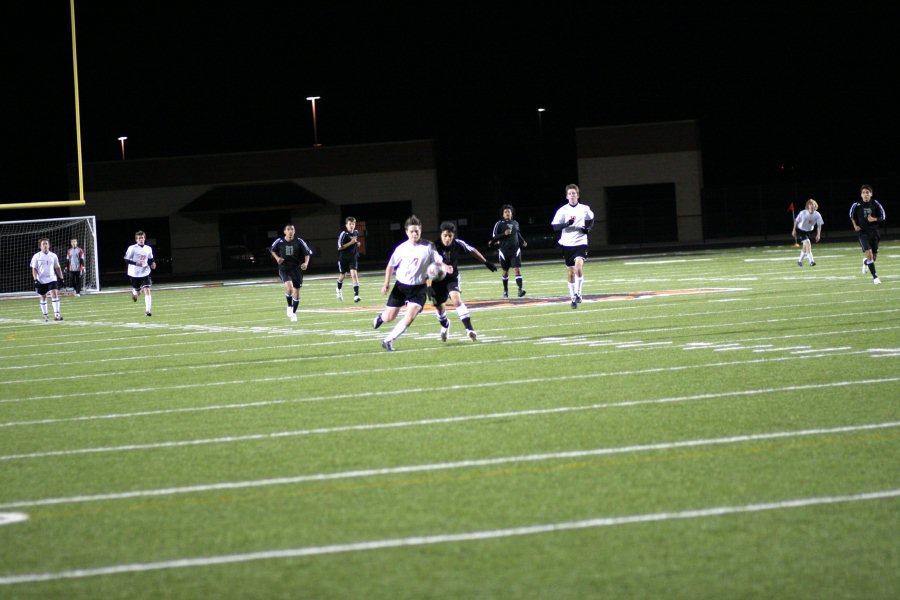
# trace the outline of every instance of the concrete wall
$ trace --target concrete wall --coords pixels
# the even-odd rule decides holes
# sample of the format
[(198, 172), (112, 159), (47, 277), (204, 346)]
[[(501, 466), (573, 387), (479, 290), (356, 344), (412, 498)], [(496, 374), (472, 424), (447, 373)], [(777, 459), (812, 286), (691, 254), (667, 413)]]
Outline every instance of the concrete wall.
[[(426, 223), (436, 223), (438, 218), (437, 180), (430, 140), (365, 146), (288, 150), (252, 154), (123, 161), (85, 164), (85, 206), (71, 210), (73, 215), (96, 215), (100, 231), (104, 221), (163, 217), (167, 219), (171, 238), (171, 262), (174, 275), (213, 272), (221, 268), (219, 214), (227, 212), (242, 214), (266, 210), (288, 211), (303, 239), (316, 238), (320, 255), (315, 258), (318, 264), (335, 264), (337, 259), (336, 239), (341, 227), (341, 206), (409, 201), (413, 211)], [(297, 198), (265, 197), (242, 199), (209, 205), (203, 203), (203, 198), (223, 188), (236, 189), (246, 186), (286, 185), (301, 194)], [(283, 223), (272, 223), (272, 229), (280, 236)]]
[(582, 197), (595, 213), (596, 221), (590, 238), (592, 247), (608, 245), (606, 188), (665, 183), (673, 183), (675, 187), (678, 236), (678, 242), (703, 241), (701, 202), (702, 179), (702, 156), (700, 151), (698, 126), (695, 120), (663, 123), (580, 129), (576, 131), (579, 183)]

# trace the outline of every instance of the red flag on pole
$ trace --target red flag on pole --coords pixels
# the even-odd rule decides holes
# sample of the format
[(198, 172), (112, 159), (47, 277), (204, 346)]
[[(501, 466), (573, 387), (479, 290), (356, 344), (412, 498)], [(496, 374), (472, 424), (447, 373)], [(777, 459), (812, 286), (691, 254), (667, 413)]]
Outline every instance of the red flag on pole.
[(793, 201), (789, 204), (788, 211), (794, 213), (795, 209)]

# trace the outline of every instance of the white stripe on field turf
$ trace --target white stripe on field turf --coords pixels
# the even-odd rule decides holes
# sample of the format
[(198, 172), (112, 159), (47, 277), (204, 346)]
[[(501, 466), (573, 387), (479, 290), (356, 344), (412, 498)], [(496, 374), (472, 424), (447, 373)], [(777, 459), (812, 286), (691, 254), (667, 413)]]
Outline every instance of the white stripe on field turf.
[[(669, 367), (657, 367), (628, 371), (571, 374), (552, 377), (544, 377), (481, 382), (472, 384), (458, 384), (446, 386), (445, 390), (460, 390), (512, 385), (530, 385), (538, 383), (551, 383), (555, 381), (567, 381), (671, 372), (785, 361), (820, 357), (818, 355), (793, 353), (790, 357), (758, 358), (742, 361), (731, 361), (693, 365), (681, 365)], [(287, 375), (282, 373), (276, 376), (242, 379), (167, 385), (163, 386), (102, 390), (4, 399), (0, 399), (1, 404), (63, 399), (81, 397), (96, 398), (120, 395), (124, 396), (147, 393), (228, 386), (241, 386), (256, 385), (267, 382), (282, 383), (310, 377), (323, 377), (318, 373), (303, 373)], [(426, 391), (432, 388), (413, 388), (353, 393), (327, 396), (319, 396), (293, 400), (293, 402), (315, 402), (387, 395), (397, 395)], [(868, 354), (868, 350), (843, 351), (840, 355)], [(173, 409), (173, 412), (184, 412), (194, 410), (209, 410), (214, 407), (202, 407), (195, 409)], [(271, 401), (272, 404), (285, 403), (289, 401)], [(0, 427), (9, 425), (0, 423)]]
[(512, 528), (452, 533), (442, 533), (401, 538), (362, 541), (327, 545), (260, 551), (247, 553), (185, 558), (154, 562), (124, 564), (50, 572), (0, 576), (0, 585), (7, 585), (42, 582), (65, 579), (78, 579), (101, 576), (182, 568), (194, 568), (266, 560), (274, 560), (451, 543), (468, 542), (596, 528), (646, 523), (694, 519), (845, 503), (890, 499), (900, 496), (900, 488), (854, 494), (799, 498), (732, 506), (722, 506), (643, 514), (592, 518), (584, 520), (530, 525)]
[(0, 509), (21, 508), (121, 500), (145, 497), (155, 497), (215, 491), (254, 488), (278, 485), (293, 485), (312, 482), (330, 481), (471, 468), (478, 468), (509, 464), (526, 463), (653, 451), (664, 451), (676, 449), (732, 444), (798, 437), (852, 433), (900, 427), (900, 422), (881, 423), (845, 426), (840, 427), (729, 436), (721, 438), (700, 439), (620, 447), (565, 451), (537, 454), (466, 460), (451, 462), (377, 468), (246, 481), (220, 483), (80, 496), (50, 498), (0, 503)]
[[(0, 455), (0, 461), (5, 461), (91, 454), (133, 451), (269, 440), (281, 438), (349, 432), (354, 431), (359, 432), (465, 422), (548, 415), (575, 412), (683, 402), (732, 397), (741, 397), (816, 389), (896, 382), (899, 378), (799, 385), (751, 390), (741, 390), (685, 396), (591, 404), (584, 406), (566, 406), (541, 409), (529, 409), (499, 413), (487, 413), (394, 422), (361, 424), (224, 437), (169, 441), (140, 444), (47, 451), (6, 455)], [(82, 421), (109, 418), (123, 418), (146, 415), (144, 413), (89, 417), (74, 417), (57, 421)], [(55, 420), (0, 424), (7, 427), (14, 425), (46, 424)], [(248, 405), (241, 405), (233, 408), (244, 408)], [(209, 407), (213, 409), (222, 407)]]

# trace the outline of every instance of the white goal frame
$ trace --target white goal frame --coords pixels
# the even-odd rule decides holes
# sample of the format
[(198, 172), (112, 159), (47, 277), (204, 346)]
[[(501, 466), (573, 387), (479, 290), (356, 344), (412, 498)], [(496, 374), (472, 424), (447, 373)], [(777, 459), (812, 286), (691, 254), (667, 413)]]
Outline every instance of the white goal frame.
[[(34, 293), (34, 285), (30, 267), (30, 261), (33, 255), (40, 250), (38, 242), (42, 237), (50, 240), (50, 250), (58, 255), (64, 274), (68, 277), (66, 255), (72, 238), (78, 238), (79, 246), (85, 251), (85, 269), (82, 285), (82, 292), (99, 292), (100, 288), (96, 220), (96, 216), (79, 216), (75, 217), (0, 222), (0, 296)], [(65, 282), (61, 282), (59, 289), (65, 291)]]

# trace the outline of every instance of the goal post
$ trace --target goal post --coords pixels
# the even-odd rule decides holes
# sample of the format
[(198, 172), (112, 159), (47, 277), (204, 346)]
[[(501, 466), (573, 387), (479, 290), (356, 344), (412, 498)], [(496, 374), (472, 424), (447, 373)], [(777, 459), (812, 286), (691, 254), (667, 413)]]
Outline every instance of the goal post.
[[(64, 274), (68, 268), (66, 257), (72, 239), (77, 239), (79, 245), (85, 253), (85, 269), (81, 290), (88, 292), (96, 292), (100, 291), (97, 245), (96, 220), (93, 216), (0, 222), (0, 295), (18, 295), (35, 291), (30, 265), (30, 261), (33, 255), (40, 250), (39, 240), (46, 237), (50, 242), (50, 250), (58, 255)], [(65, 289), (65, 283), (61, 283), (60, 290)]]

